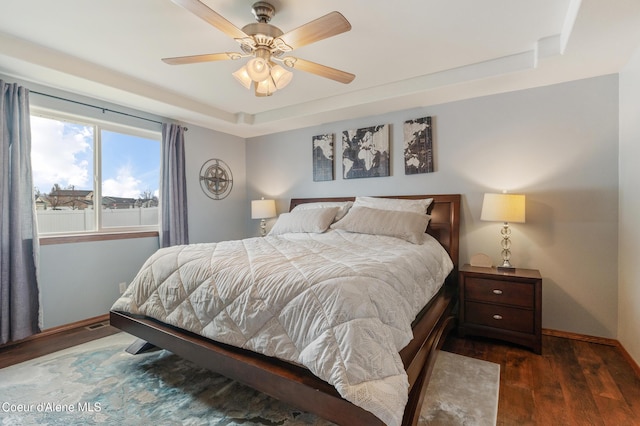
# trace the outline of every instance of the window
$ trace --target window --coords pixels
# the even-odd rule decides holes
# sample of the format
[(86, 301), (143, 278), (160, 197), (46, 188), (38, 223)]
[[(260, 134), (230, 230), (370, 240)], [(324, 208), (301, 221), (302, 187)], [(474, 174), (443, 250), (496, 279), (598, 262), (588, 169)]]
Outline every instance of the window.
[(158, 230), (160, 147), (161, 133), (110, 124), (86, 121), (81, 118), (50, 115), (31, 115), (32, 147), (32, 166), (38, 225), (40, 235), (154, 230)]

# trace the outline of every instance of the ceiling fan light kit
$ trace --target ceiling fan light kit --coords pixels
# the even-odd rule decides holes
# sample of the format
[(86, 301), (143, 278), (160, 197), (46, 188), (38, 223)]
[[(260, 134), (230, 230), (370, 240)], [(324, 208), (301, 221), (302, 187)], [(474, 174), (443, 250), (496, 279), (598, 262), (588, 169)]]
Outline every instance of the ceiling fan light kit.
[(288, 85), (294, 74), (273, 61), (278, 61), (287, 67), (310, 73), (345, 84), (352, 82), (356, 75), (291, 56), (282, 56), (296, 48), (351, 30), (351, 24), (338, 12), (332, 12), (286, 33), (268, 23), (275, 14), (275, 8), (268, 2), (260, 1), (253, 4), (252, 11), (258, 22), (249, 24), (240, 29), (199, 0), (171, 0), (175, 3), (188, 10), (237, 41), (243, 53), (233, 52), (175, 57), (161, 59), (167, 64), (176, 65), (225, 60), (237, 60), (241, 58), (252, 57), (246, 64), (231, 75), (247, 89), (254, 88), (254, 94), (259, 97), (269, 96)]
[(256, 65), (251, 63), (255, 58), (232, 74), (236, 79), (241, 84), (247, 89), (254, 87), (256, 96), (269, 96), (277, 90), (283, 89), (293, 79), (293, 74), (277, 64), (263, 62), (257, 66), (267, 71), (264, 75), (260, 74), (261, 70), (255, 71)]

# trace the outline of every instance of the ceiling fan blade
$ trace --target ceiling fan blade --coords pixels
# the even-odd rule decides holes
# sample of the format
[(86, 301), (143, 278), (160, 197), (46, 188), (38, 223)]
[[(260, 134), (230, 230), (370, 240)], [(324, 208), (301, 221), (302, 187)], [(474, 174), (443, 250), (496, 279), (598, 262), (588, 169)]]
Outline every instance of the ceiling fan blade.
[(173, 65), (177, 65), (197, 63), (206, 62), (228, 60), (235, 60), (240, 58), (246, 56), (235, 52), (224, 52), (226, 53), (207, 54), (187, 56), (164, 58), (162, 58), (162, 61), (168, 64)]
[(282, 35), (278, 38), (291, 48), (291, 50), (349, 31), (351, 29), (351, 25), (341, 13), (334, 11), (317, 19), (307, 23)]
[(198, 0), (171, 0), (176, 4), (188, 10), (232, 38), (244, 38), (248, 36), (244, 32), (222, 16)]
[(326, 66), (309, 61), (293, 57), (284, 57), (282, 60), (285, 65), (291, 68), (307, 72), (342, 83), (347, 84), (354, 80), (355, 75), (350, 73)]

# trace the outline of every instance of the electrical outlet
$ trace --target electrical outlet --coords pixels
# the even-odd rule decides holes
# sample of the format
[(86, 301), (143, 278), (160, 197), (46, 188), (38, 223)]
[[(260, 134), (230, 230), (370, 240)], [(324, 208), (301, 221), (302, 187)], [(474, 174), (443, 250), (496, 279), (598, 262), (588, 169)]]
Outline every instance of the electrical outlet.
[(122, 294), (126, 291), (127, 287), (127, 283), (126, 282), (122, 282), (120, 283), (119, 284), (119, 288), (120, 294)]

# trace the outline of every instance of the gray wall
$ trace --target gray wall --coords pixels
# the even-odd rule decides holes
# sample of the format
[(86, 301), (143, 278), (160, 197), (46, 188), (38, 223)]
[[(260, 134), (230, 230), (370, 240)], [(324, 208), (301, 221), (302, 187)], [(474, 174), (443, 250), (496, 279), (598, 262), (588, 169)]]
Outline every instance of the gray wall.
[(640, 364), (640, 281), (640, 263), (637, 258), (640, 251), (640, 227), (637, 222), (640, 215), (640, 169), (637, 162), (640, 157), (640, 47), (630, 62), (620, 75), (620, 170), (619, 189), (620, 193), (619, 252), (619, 308), (618, 339), (635, 361)]
[(158, 249), (158, 238), (140, 238), (134, 239), (47, 245), (41, 247), (39, 267), (38, 271), (42, 317), (44, 329), (66, 324), (106, 314), (119, 295), (119, 283), (124, 282), (129, 283), (148, 256)]
[[(246, 231), (245, 227), (249, 214), (247, 203), (245, 163), (245, 141), (241, 138), (192, 125), (189, 125), (185, 137), (186, 163), (188, 204), (189, 237), (191, 243), (214, 242), (225, 240), (243, 238)], [(201, 188), (199, 177), (202, 165), (210, 159), (219, 159), (228, 165), (233, 176), (233, 188), (226, 198), (219, 200), (215, 200), (208, 197)]]
[[(543, 327), (610, 338), (617, 336), (618, 164), (618, 76), (612, 75), (580, 81), (485, 97), (353, 120), (332, 123), (246, 140), (248, 198), (273, 197), (278, 201), (278, 212), (286, 211), (290, 197), (309, 196), (463, 193), (462, 219), (461, 262), (467, 262), (472, 254), (479, 252), (488, 253), (496, 264), (499, 258), (499, 224), (479, 221), (483, 193), (505, 191), (527, 194), (527, 223), (512, 225), (512, 260), (515, 266), (540, 269), (543, 277)], [(391, 124), (392, 177), (343, 180), (340, 152), (341, 131), (385, 123)], [(410, 176), (404, 175), (402, 125), (405, 120), (424, 116), (433, 116), (436, 159), (436, 173)], [(336, 137), (336, 181), (312, 182), (311, 136), (322, 133), (334, 133)], [(257, 232), (257, 221), (247, 221), (250, 232)]]

